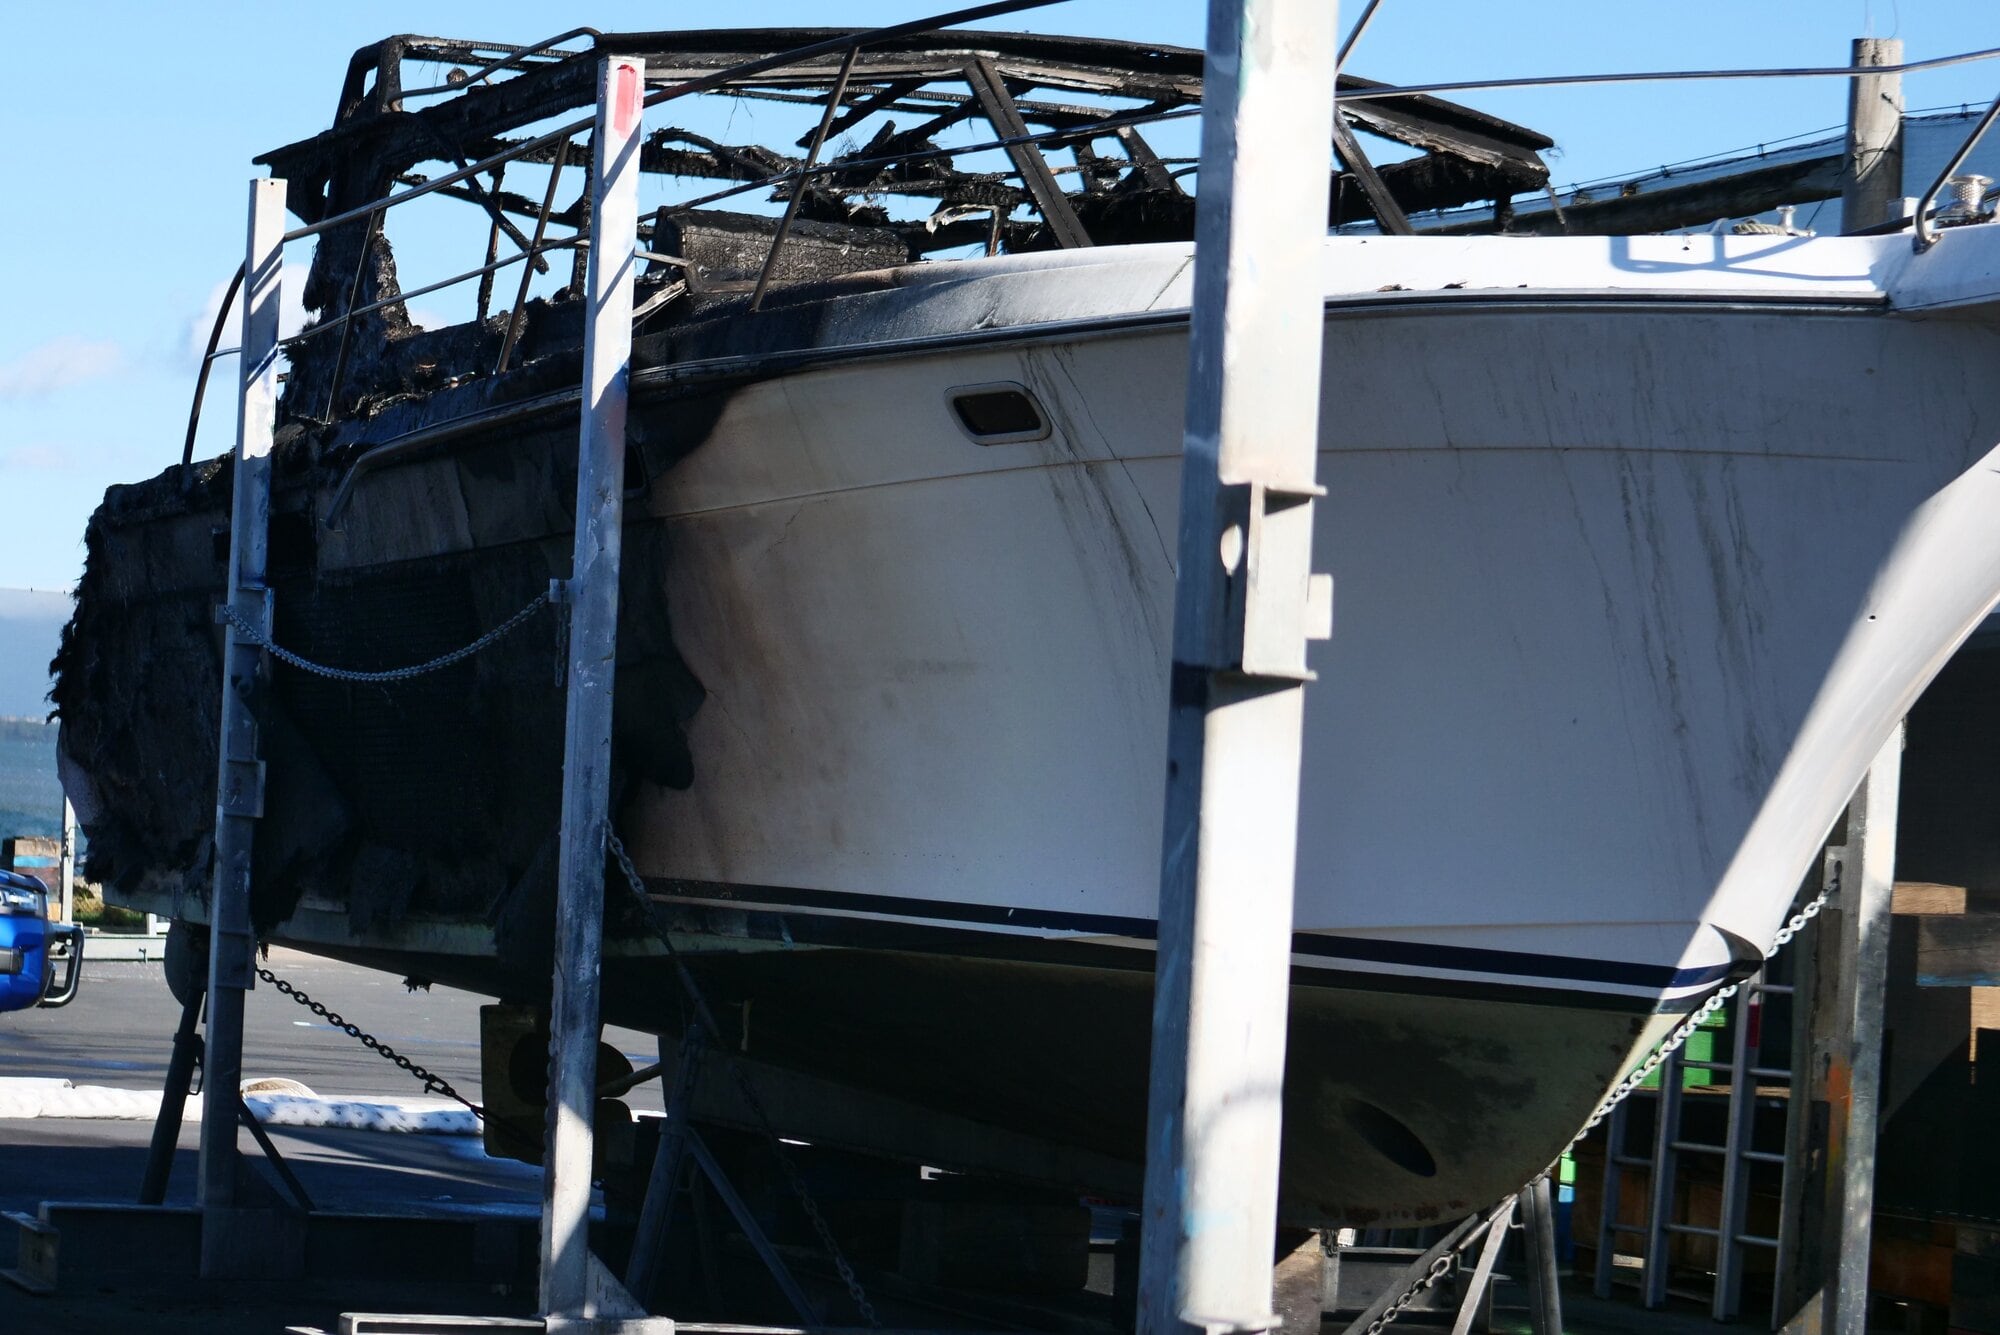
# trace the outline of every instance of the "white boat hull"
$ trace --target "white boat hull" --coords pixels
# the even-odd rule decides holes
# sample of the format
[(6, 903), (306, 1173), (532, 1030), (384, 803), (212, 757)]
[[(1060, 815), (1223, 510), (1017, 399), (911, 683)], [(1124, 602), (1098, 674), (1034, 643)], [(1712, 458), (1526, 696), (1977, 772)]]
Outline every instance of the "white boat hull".
[[(1547, 302), (1541, 309), (1417, 306), (1329, 316), (1318, 561), (1338, 579), (1336, 635), (1312, 655), (1321, 680), (1309, 689), (1296, 919), (1302, 964), (1581, 990), (1671, 1009), (1768, 945), (1824, 832), (1891, 726), (2000, 590), (1999, 393), (1984, 390), (1991, 337), (1981, 327), (1846, 310)], [(706, 444), (668, 474), (650, 508), (674, 533), (666, 587), (679, 645), (709, 696), (689, 728), (699, 778), (686, 790), (648, 789), (630, 807), (641, 868), (657, 878), (738, 888), (729, 901), (1030, 933), (1145, 940), (1157, 889), (1183, 331), (1159, 329), (1044, 345), (856, 363), (739, 392)], [(950, 386), (1009, 379), (1031, 387), (1056, 424), (1050, 440), (981, 448), (963, 438), (945, 405)]]
[[(1307, 697), (1284, 1185), (1287, 1214), (1306, 1220), (1419, 1221), (1490, 1201), (1545, 1165), (1672, 1018), (1761, 958), (1839, 809), (1897, 720), (2000, 593), (2000, 388), (1992, 374), (2000, 229), (1970, 229), (1916, 261), (1902, 239), (1330, 240), (1317, 564), (1337, 577), (1336, 626)], [(620, 699), (626, 842), (755, 1056), (902, 1101), (1138, 1162), (1161, 818), (1188, 262), (1186, 247), (1137, 247), (902, 271), (813, 308), (805, 347), (719, 397), (676, 397), (685, 362), (639, 376), (641, 441), (687, 437), (631, 504)], [(318, 534), (316, 578), (359, 587), (440, 561), (505, 560), (525, 589), (566, 550), (561, 424), (414, 455), (363, 480), (339, 527)], [(489, 928), (433, 887), (366, 914), (311, 889), (275, 934), (506, 994), (547, 973), (527, 913)], [(948, 391), (998, 381), (1027, 386), (1049, 420), (1048, 438), (979, 446), (956, 425)], [(607, 969), (609, 1018), (671, 1028), (674, 986), (654, 947), (627, 936)], [(650, 753), (671, 703), (638, 662), (665, 642), (629, 619), (671, 622), (671, 644), (707, 693), (685, 722), (685, 765)], [(477, 727), (545, 731), (550, 716), (485, 705)], [(328, 748), (336, 727), (299, 712), (308, 737)], [(545, 767), (553, 751), (538, 731), (520, 764)], [(165, 872), (127, 898), (167, 900)], [(469, 781), (441, 756), (438, 790)], [(510, 609), (485, 593), (473, 625)]]

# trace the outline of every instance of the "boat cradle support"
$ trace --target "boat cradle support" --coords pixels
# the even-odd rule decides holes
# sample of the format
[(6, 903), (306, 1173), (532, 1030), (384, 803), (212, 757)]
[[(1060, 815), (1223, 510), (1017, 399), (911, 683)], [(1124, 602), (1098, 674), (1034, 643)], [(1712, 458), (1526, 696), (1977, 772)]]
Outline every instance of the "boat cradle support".
[[(1534, 1335), (1562, 1335), (1562, 1322), (1554, 1228), (1552, 1177), (1544, 1173), (1482, 1214), (1474, 1213), (1441, 1232), (1428, 1248), (1411, 1254), (1406, 1266), (1386, 1278), (1373, 1298), (1344, 1326), (1344, 1335), (1377, 1335), (1409, 1307), (1420, 1307), (1434, 1325), (1447, 1310), (1452, 1314), (1452, 1335), (1467, 1335), (1490, 1309), (1492, 1291), (1500, 1277), (1495, 1268), (1512, 1229), (1520, 1231), (1528, 1297), (1529, 1328)], [(1329, 1260), (1334, 1279), (1324, 1297), (1325, 1311), (1341, 1311), (1343, 1287), (1338, 1278), (1342, 1248), (1335, 1247)], [(1448, 1304), (1438, 1301), (1440, 1292), (1455, 1300)]]

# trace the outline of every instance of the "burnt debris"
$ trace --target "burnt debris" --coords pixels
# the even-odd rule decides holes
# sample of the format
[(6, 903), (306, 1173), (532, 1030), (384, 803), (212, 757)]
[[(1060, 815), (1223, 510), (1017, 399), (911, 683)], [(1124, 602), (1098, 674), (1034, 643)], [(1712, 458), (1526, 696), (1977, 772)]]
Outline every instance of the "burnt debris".
[[(259, 159), (288, 183), (290, 211), (310, 225), (353, 214), (319, 234), (302, 296), (313, 322), (291, 339), (275, 449), (270, 571), (277, 641), (319, 661), (367, 671), (428, 660), (505, 619), (565, 571), (574, 486), (573, 425), (583, 329), (580, 278), (591, 231), (588, 133), (571, 124), (593, 101), (600, 54), (643, 54), (656, 106), (645, 142), (634, 367), (672, 369), (632, 421), (627, 485), (639, 492), (704, 441), (737, 387), (814, 343), (836, 295), (894, 282), (885, 271), (925, 258), (1193, 239), (1201, 52), (1120, 42), (985, 32), (920, 33), (871, 41), (848, 59), (849, 32), (795, 29), (592, 35), (586, 50), (393, 36), (350, 59), (331, 129)], [(550, 613), (491, 651), (421, 679), (375, 685), (278, 672), (263, 703), (270, 782), (256, 849), (255, 923), (266, 931), (309, 903), (341, 909), (361, 939), (414, 914), (487, 921), (514, 976), (543, 987), (562, 722)], [(63, 755), (91, 838), (91, 874), (127, 894), (199, 902), (209, 887), (220, 657), (213, 609), (224, 581), (231, 468), (189, 462), (107, 496), (87, 532), (88, 563), (56, 668)], [(1409, 231), (1406, 214), (1544, 189), (1541, 135), (1436, 99), (1348, 103), (1335, 142), (1298, 155), (1298, 171), (1334, 174), (1329, 224), (1373, 218), (1388, 232)], [(638, 591), (663, 586), (673, 547), (661, 521), (628, 520), (614, 751), (617, 793), (700, 782), (684, 731), (705, 691), (677, 650), (664, 601)], [(461, 305), (442, 321), (425, 312), (440, 237), (453, 214), (471, 225), (444, 249)], [(476, 164), (414, 208), (388, 211), (373, 204)], [(1395, 161), (1369, 162), (1356, 132), (1389, 141)], [(451, 521), (467, 525), (472, 546), (424, 539)], [(347, 504), (356, 480), (380, 469), (365, 506)], [(433, 474), (382, 466), (450, 455)]]
[[(642, 169), (689, 192), (642, 228), (641, 247), (672, 257), (674, 243), (699, 234), (713, 262), (685, 275), (657, 262), (641, 297), (667, 320), (758, 283), (794, 283), (956, 251), (996, 253), (1192, 239), (1195, 124), (1202, 92), (1201, 52), (1126, 42), (995, 32), (930, 32), (876, 41), (857, 52), (844, 79), (842, 51), (772, 66), (771, 56), (851, 35), (822, 28), (595, 34), (590, 49), (524, 48), (415, 36), (388, 37), (351, 57), (331, 129), (257, 159), (288, 181), (291, 212), (313, 224), (524, 143), (541, 124), (590, 105), (600, 54), (641, 54), (656, 97), (701, 81), (702, 94), (666, 101), (675, 124), (654, 129), (643, 142)], [(482, 277), (473, 328), (449, 340), (425, 339), (397, 300), (397, 271), (384, 213), (347, 221), (319, 238), (304, 298), (329, 333), (294, 349), (285, 409), (297, 421), (331, 423), (468, 373), (520, 364), (505, 334), (552, 318), (542, 305), (523, 312), (490, 273)], [(1324, 155), (1301, 153), (1299, 171), (1332, 170), (1331, 225), (1373, 220), (1386, 232), (1408, 232), (1407, 214), (1491, 200), (1503, 217), (1512, 196), (1546, 188), (1545, 136), (1433, 97), (1343, 102), (1340, 129)], [(438, 191), (484, 216), (486, 262), (526, 250), (537, 270), (580, 265), (588, 229), (587, 149), (581, 140), (547, 145)], [(1371, 163), (1355, 130), (1381, 138), (1400, 160)], [(796, 220), (787, 226), (755, 209), (793, 202)], [(757, 143), (740, 134), (776, 119), (787, 129)], [(1343, 73), (1340, 88), (1354, 94), (1383, 86)], [(442, 81), (412, 84), (412, 69), (449, 69)], [(816, 129), (826, 147), (810, 164)]]

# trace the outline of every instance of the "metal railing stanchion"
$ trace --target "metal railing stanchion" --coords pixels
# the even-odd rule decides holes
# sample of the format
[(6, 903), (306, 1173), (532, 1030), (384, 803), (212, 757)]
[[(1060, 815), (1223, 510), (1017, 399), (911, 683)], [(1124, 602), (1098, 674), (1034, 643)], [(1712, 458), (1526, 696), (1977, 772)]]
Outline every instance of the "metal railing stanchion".
[(555, 935), (548, 1136), (544, 1154), (539, 1311), (552, 1320), (623, 1319), (620, 1330), (636, 1332), (646, 1313), (589, 1250), (588, 1229), (594, 1158), (595, 1069), (600, 1019), (604, 886), (608, 852), (612, 712), (622, 539), (623, 475), (629, 389), (644, 66), (637, 58), (609, 57), (599, 63), (591, 207), (598, 243), (589, 250), (573, 566), (565, 594), (571, 617)]

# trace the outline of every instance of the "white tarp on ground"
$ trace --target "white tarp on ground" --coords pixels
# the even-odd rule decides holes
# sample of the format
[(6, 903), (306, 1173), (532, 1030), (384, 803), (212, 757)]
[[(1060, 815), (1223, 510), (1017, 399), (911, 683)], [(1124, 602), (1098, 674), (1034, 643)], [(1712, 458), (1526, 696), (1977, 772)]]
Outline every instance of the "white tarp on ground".
[[(445, 1135), (473, 1135), (480, 1130), (474, 1113), (447, 1099), (425, 1097), (407, 1099), (322, 1097), (293, 1081), (252, 1080), (244, 1082), (245, 1101), (260, 1124), (291, 1127), (327, 1127)], [(57, 1078), (0, 1078), (0, 1120), (44, 1118), (154, 1120), (162, 1098), (160, 1092), (85, 1085)], [(184, 1121), (199, 1121), (202, 1100), (190, 1096), (184, 1111)]]

